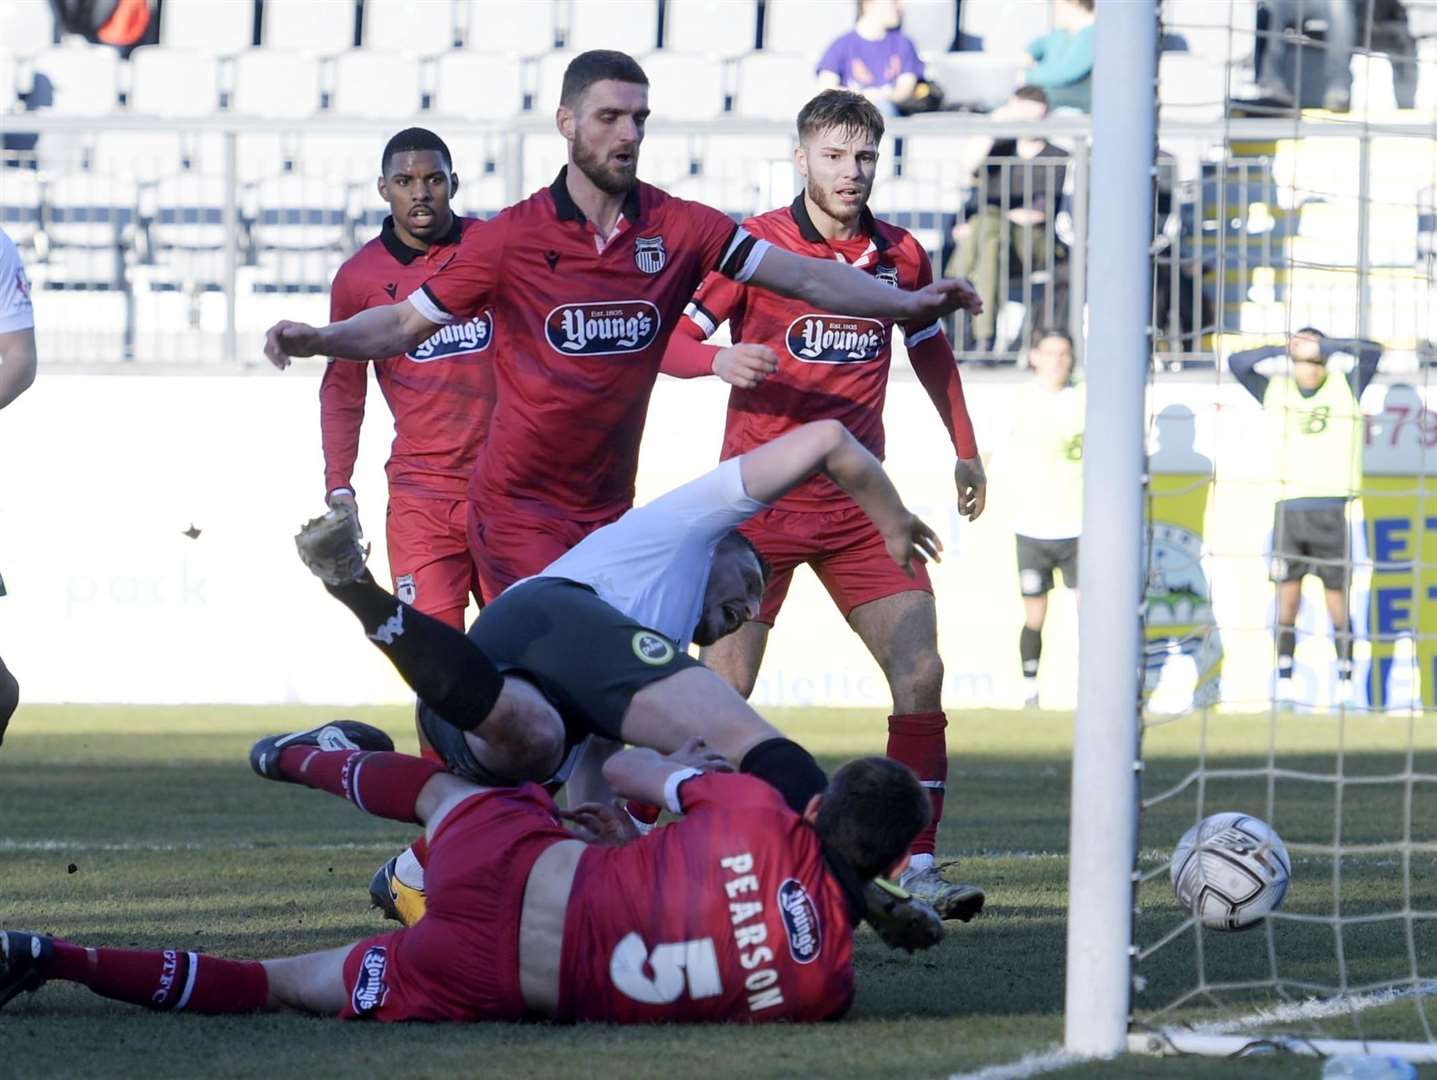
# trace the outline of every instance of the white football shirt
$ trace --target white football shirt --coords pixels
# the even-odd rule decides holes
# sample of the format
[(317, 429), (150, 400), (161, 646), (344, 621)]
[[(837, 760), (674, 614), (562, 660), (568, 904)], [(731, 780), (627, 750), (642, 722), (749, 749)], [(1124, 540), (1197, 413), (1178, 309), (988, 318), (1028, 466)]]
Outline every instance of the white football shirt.
[(29, 283), (14, 243), (4, 230), (0, 228), (0, 333), (9, 333), (33, 328), (34, 323)]
[(715, 547), (731, 529), (767, 506), (749, 497), (743, 485), (739, 458), (730, 458), (708, 473), (640, 507), (633, 508), (616, 521), (592, 533), (535, 577), (559, 577), (590, 586), (605, 601), (633, 620), (666, 635), (685, 651), (698, 622)]

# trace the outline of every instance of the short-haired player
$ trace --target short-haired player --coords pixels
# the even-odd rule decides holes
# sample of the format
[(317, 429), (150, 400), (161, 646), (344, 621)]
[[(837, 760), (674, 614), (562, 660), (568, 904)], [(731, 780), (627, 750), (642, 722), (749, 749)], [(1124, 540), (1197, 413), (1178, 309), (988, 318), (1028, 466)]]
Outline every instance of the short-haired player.
[(267, 738), (256, 744), (250, 759), (261, 775), (335, 793), (374, 815), (426, 825), (431, 846), (430, 911), (420, 924), (321, 952), (258, 962), (225, 959), (185, 948), (140, 951), (86, 947), (29, 931), (0, 931), (0, 1005), (51, 980), (81, 983), (100, 995), (161, 1011), (240, 1013), (284, 1009), (379, 1022), (546, 1019), (605, 1023), (819, 1021), (842, 1017), (854, 998), (853, 933), (864, 907), (864, 882), (893, 868), (928, 817), (927, 798), (909, 771), (881, 757), (851, 761), (796, 811), (767, 783), (741, 775), (694, 740), (667, 757), (648, 749), (628, 749), (607, 760), (604, 771), (616, 792), (665, 805), (683, 819), (639, 838), (623, 814), (598, 803), (561, 813), (542, 787), (484, 788), (450, 774), (432, 762), (391, 752), (388, 737), (376, 729), (344, 721), (314, 731)]
[[(883, 413), (895, 326), (904, 333), (909, 358), (954, 446), (957, 503), (960, 514), (975, 520), (983, 510), (987, 487), (954, 355), (937, 319), (869, 319), (710, 274), (698, 291), (670, 344), (664, 370), (683, 376), (717, 372), (733, 383), (721, 456), (737, 456), (811, 420), (833, 418), (846, 425), (871, 452), (881, 457), (884, 447)], [(902, 885), (948, 916), (967, 911), (982, 892), (944, 879), (933, 862), (937, 829), (942, 813), (948, 766), (935, 603), (927, 572), (907, 575), (887, 557), (883, 537), (856, 503), (818, 475), (745, 523), (742, 530), (774, 570), (757, 617), (703, 651), (703, 660), (746, 697), (753, 690), (770, 631), (785, 600), (795, 567), (811, 565), (842, 614), (881, 666), (892, 694), (887, 753), (913, 770), (933, 797), (933, 821), (916, 841)], [(786, 251), (847, 265), (894, 288), (921, 289), (933, 279), (928, 255), (910, 232), (875, 218), (867, 206), (875, 178), (885, 121), (863, 94), (831, 89), (813, 98), (798, 114), (796, 162), (804, 189), (791, 205), (747, 220), (744, 229)], [(699, 344), (727, 320), (735, 344), (763, 348), (775, 361), (742, 367), (747, 356)]]
[(1067, 588), (1078, 590), (1078, 549), (1082, 518), (1082, 466), (1086, 397), (1083, 385), (1073, 383), (1074, 359), (1073, 340), (1064, 329), (1041, 326), (1034, 331), (1028, 360), (1034, 376), (1018, 395), (1012, 412), (1008, 445), (1000, 454), (1001, 477), (1010, 490), (1021, 493), (1013, 508), (1016, 551), (1024, 618), (1019, 644), (1025, 708), (1039, 707), (1038, 675), (1049, 595), (1055, 584), (1055, 572), (1060, 572)]

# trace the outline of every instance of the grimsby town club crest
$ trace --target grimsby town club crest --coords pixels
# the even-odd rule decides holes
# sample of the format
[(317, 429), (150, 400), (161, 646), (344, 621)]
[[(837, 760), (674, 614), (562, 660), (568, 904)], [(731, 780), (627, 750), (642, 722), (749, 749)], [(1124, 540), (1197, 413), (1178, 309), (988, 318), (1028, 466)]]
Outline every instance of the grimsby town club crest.
[(879, 264), (875, 270), (875, 276), (877, 280), (883, 283), (894, 287), (898, 287), (898, 271), (896, 265), (887, 265)]
[(666, 264), (666, 252), (662, 235), (651, 237), (637, 237), (635, 247), (635, 259), (637, 267), (642, 271), (648, 274), (658, 274)]

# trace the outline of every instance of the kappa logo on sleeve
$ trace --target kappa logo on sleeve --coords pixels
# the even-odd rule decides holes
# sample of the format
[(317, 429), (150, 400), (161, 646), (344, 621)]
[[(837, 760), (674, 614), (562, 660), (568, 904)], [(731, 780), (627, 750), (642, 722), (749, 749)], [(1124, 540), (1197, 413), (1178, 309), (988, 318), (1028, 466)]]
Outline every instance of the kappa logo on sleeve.
[(822, 942), (821, 927), (816, 906), (802, 883), (793, 878), (788, 878), (778, 887), (777, 900), (793, 960), (801, 965), (811, 963), (819, 954)]
[(416, 363), (425, 363), (481, 353), (488, 349), (493, 339), (493, 320), (491, 312), (487, 311), (464, 322), (444, 325), (421, 344), (406, 354), (407, 358)]
[(565, 355), (598, 356), (641, 352), (654, 344), (660, 334), (661, 318), (657, 306), (646, 300), (570, 303), (556, 308), (546, 317), (545, 332), (547, 341), (556, 352)]
[(385, 946), (370, 946), (361, 960), (352, 992), (351, 1004), (355, 1013), (362, 1016), (381, 1006), (387, 997), (388, 988), (385, 982), (387, 967), (387, 951)]
[(884, 323), (872, 319), (823, 315), (812, 313), (800, 316), (791, 323), (786, 334), (786, 344), (789, 352), (794, 358), (807, 363), (839, 364), (868, 362), (880, 358), (887, 340), (888, 332)]

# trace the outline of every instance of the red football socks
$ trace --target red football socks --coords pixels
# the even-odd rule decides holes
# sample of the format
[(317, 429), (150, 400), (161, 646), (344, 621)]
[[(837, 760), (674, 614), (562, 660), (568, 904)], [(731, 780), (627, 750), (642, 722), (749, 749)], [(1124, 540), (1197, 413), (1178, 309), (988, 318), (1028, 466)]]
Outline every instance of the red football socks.
[(268, 995), (268, 977), (260, 962), (229, 960), (182, 950), (127, 950), (104, 948), (89, 949), (59, 940), (53, 940), (53, 956), (44, 973), (46, 978), (81, 983), (99, 995), (159, 1011), (188, 1011), (209, 1014), (249, 1013), (264, 1009)]
[(443, 766), (405, 754), (354, 750), (328, 751), (296, 746), (284, 749), (278, 762), (285, 778), (346, 798), (368, 814), (417, 824), (416, 803), (422, 788), (433, 776), (446, 771)]
[(909, 767), (929, 793), (932, 805), (932, 821), (914, 840), (910, 851), (915, 855), (933, 855), (935, 848), (936, 835), (942, 816), (948, 767), (945, 731), (947, 724), (945, 713), (937, 712), (889, 716), (889, 736), (886, 752), (888, 757)]

